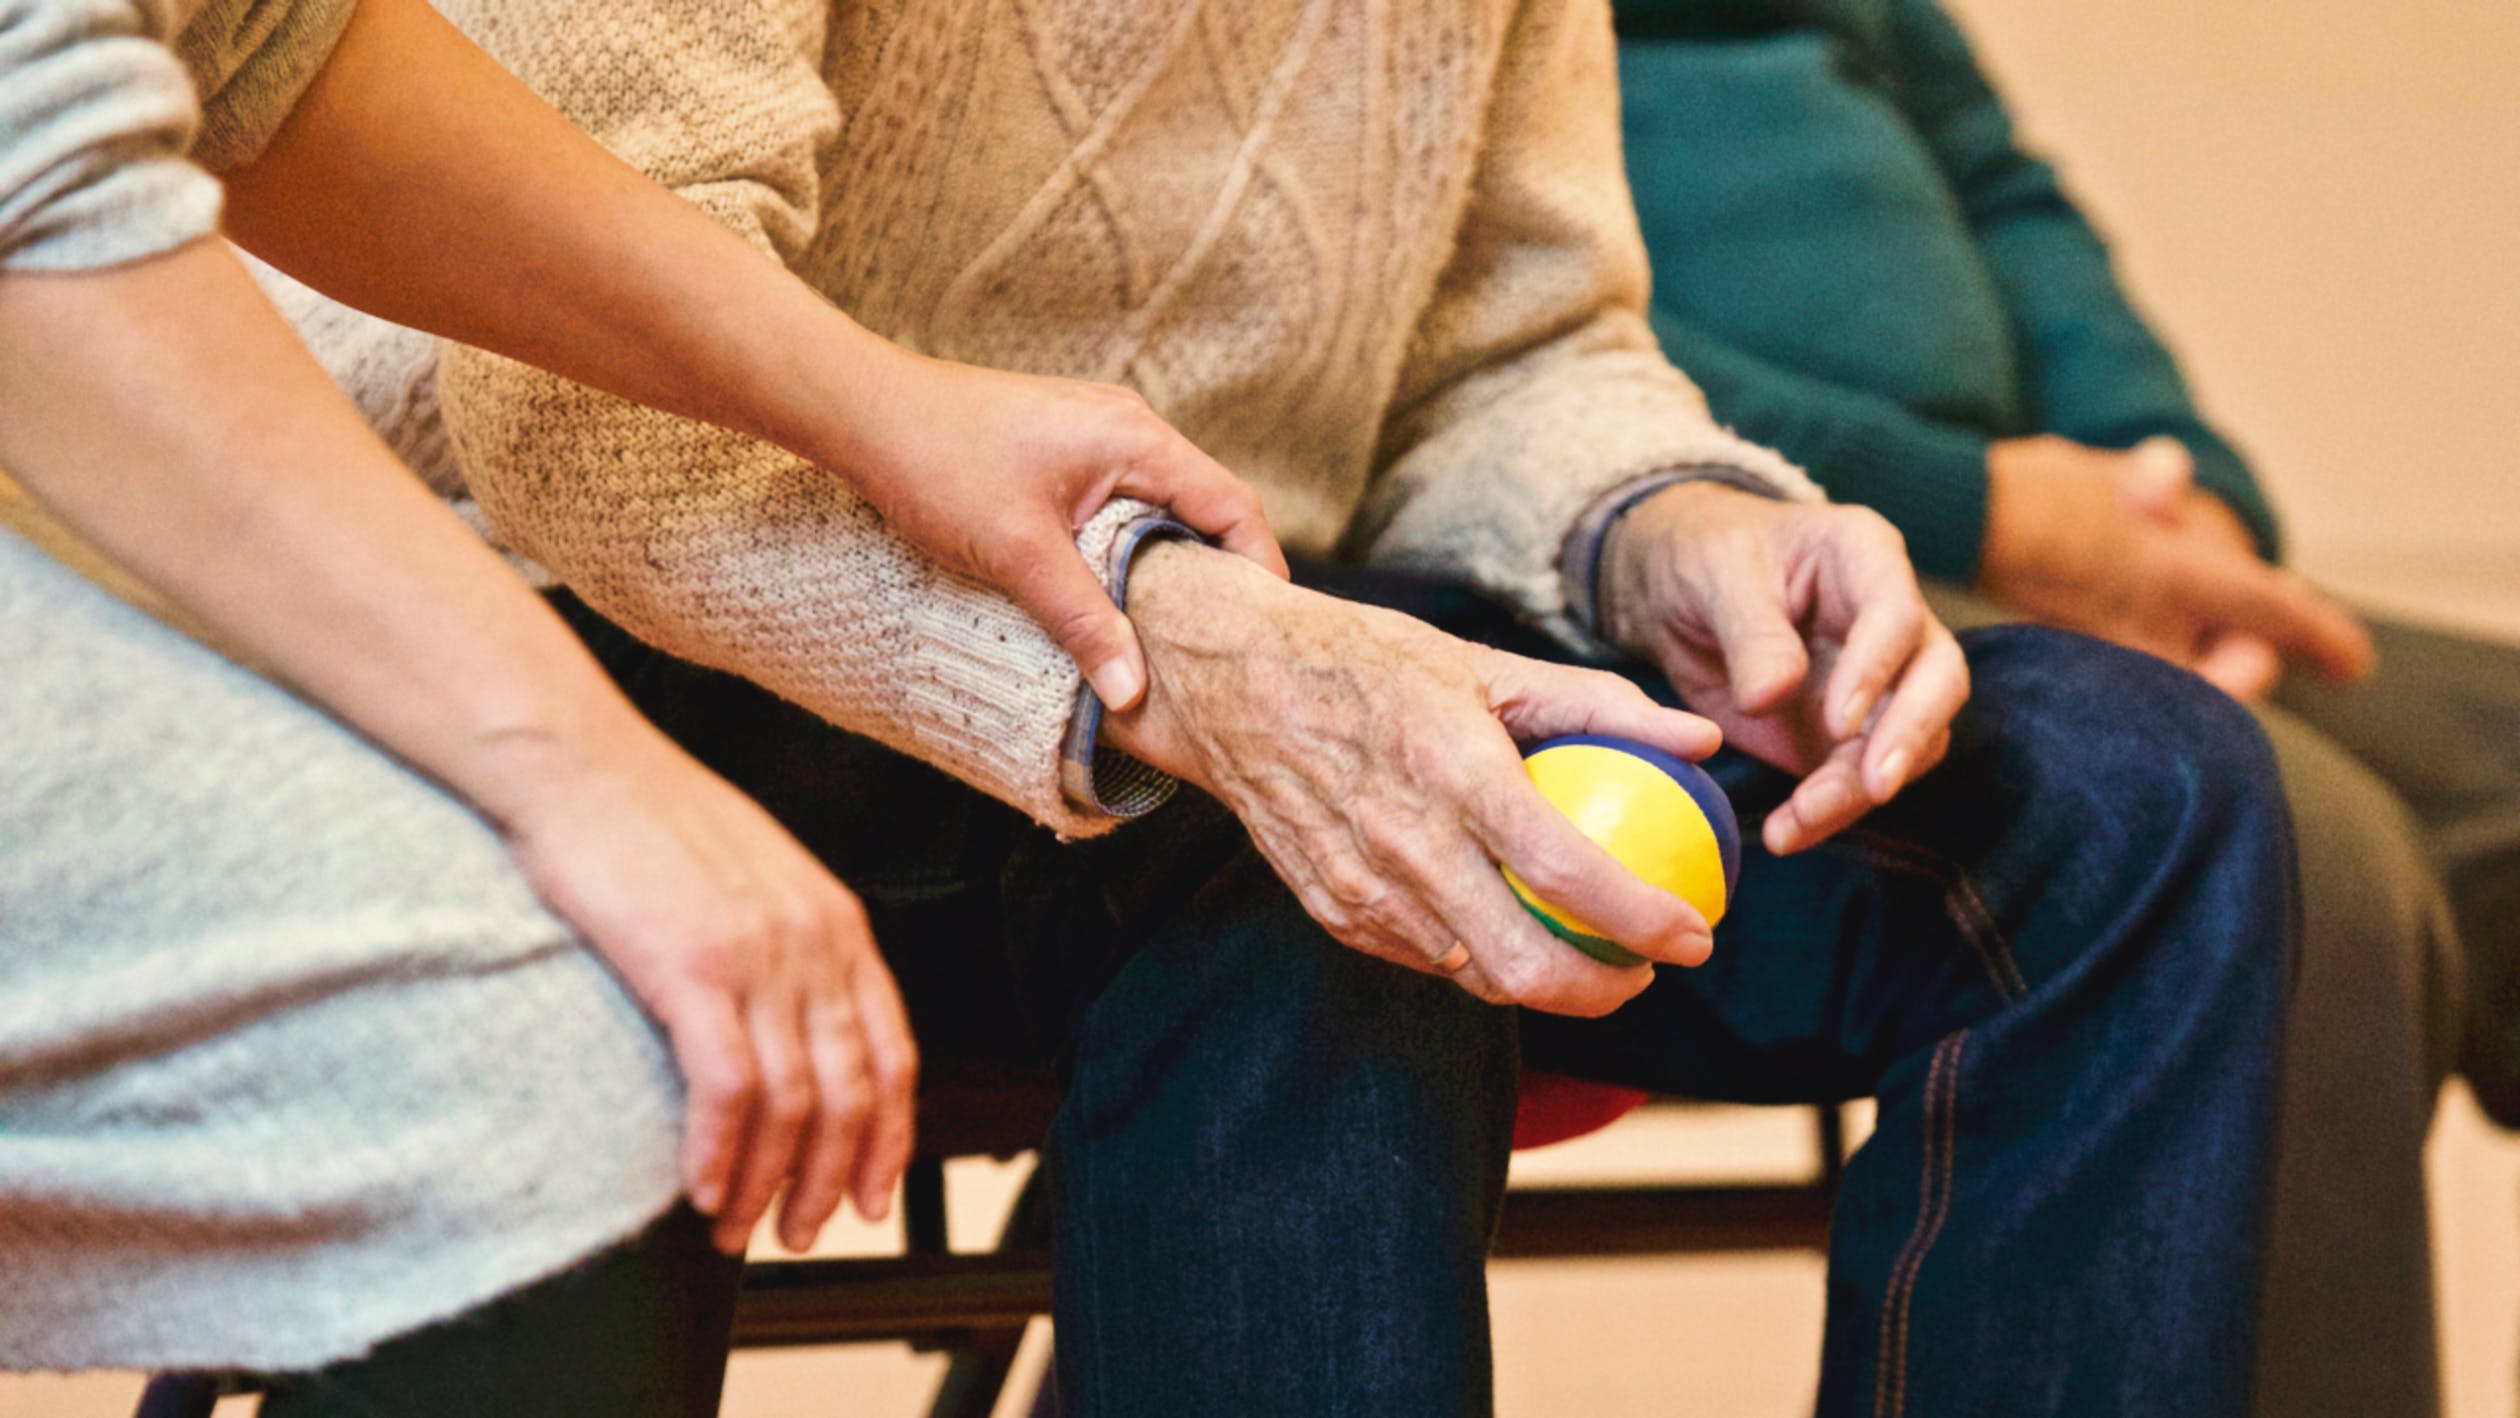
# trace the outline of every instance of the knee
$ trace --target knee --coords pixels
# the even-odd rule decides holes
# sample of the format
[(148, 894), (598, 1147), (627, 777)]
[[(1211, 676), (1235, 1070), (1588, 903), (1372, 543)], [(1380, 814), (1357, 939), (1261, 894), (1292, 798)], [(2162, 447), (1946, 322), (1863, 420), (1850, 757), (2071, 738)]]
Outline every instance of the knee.
[(2429, 1084), (2444, 1077), (2455, 1050), (2461, 986), (2458, 945), (2446, 893), (2408, 808), (2380, 778), (2326, 736), (2277, 710), (2261, 715), (2279, 766), (2295, 830), (2302, 904), (2301, 950), (2293, 1022), (2297, 1033), (2355, 1039), (2366, 1056), (2425, 1070)]
[(2120, 842), (2127, 847), (2180, 845), (2192, 849), (2289, 853), (2287, 814), (2278, 766), (2265, 734), (2247, 708), (2196, 677), (2157, 658), (2078, 635), (2013, 625), (1964, 635), (1977, 690), (1955, 733), (1955, 758), (1965, 749), (1981, 753), (2020, 791), (2069, 811), (2090, 838)]

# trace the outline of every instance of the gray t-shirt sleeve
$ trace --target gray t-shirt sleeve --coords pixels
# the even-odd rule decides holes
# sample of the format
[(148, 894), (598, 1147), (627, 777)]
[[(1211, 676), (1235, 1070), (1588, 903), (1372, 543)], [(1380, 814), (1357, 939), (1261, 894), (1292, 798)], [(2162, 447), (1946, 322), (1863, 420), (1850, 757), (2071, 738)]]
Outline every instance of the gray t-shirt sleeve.
[(221, 194), (210, 172), (258, 153), (327, 57), (350, 13), (352, 0), (218, 0), (191, 6), (179, 0), (0, 0), (0, 270), (75, 270), (109, 266), (160, 254), (214, 231)]

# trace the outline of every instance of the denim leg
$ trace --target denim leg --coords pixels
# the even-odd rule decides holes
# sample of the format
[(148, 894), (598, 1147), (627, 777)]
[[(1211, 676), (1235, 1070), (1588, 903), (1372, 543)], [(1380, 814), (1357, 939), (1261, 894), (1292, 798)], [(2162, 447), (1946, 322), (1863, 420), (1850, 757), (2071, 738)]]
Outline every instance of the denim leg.
[(1440, 980), (1400, 969), (1337, 944), (1309, 919), (1256, 853), (1245, 847), (1200, 883), (1181, 910), (1147, 925), (1076, 1027), (1066, 1098), (1045, 1152), (1056, 1193), (1058, 1376), (1063, 1414), (1315, 1418), (1486, 1413), (1491, 1403), (1484, 1255), (1501, 1204), (1517, 1074), (1512, 1018)]
[[(1533, 1065), (1707, 1097), (1762, 1101), (1878, 1095), (1878, 1131), (1851, 1163), (1834, 1223), (1819, 1412), (1824, 1415), (2230, 1414), (2245, 1411), (2270, 1181), (2280, 1035), (2294, 908), (2289, 828), (2266, 742), (2244, 710), (2161, 662), (2056, 632), (2002, 628), (1965, 637), (1977, 686), (1945, 764), (1833, 846), (1786, 860), (1746, 851), (1740, 895), (1706, 968), (1668, 972), (1635, 1003), (1603, 1022), (1524, 1018), (1524, 1048)], [(1735, 762), (1736, 800), (1753, 820), (1791, 788), (1781, 775)]]

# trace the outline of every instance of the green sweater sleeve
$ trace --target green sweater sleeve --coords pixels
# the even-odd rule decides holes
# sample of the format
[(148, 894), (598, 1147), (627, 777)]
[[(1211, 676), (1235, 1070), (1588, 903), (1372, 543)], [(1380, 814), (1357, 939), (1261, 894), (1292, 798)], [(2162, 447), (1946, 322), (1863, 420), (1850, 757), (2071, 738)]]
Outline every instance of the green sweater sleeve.
[(1916, 415), (1891, 399), (1781, 366), (1686, 324), (1668, 309), (1656, 305), (1649, 318), (1667, 357), (1699, 385), (1717, 416), (1747, 437), (1774, 448), (1812, 472), (1835, 500), (1873, 507), (1902, 531), (1916, 567), (1927, 574), (1968, 582), (1976, 573), (1986, 511), (1986, 437)]
[(2097, 446), (2125, 447), (2157, 434), (2178, 438), (2194, 454), (2198, 483), (2230, 504), (2271, 560), (2281, 551), (2275, 515), (2236, 449), (2202, 420), (2174, 359), (2130, 303), (2113, 270), (2104, 242), (2064, 191), (2053, 168), (2019, 148), (2009, 116), (1958, 28), (1936, 0), (1891, 0), (1897, 70), (1904, 108), (1956, 194), (2008, 313), (2021, 363), (2025, 401), (2037, 428)]

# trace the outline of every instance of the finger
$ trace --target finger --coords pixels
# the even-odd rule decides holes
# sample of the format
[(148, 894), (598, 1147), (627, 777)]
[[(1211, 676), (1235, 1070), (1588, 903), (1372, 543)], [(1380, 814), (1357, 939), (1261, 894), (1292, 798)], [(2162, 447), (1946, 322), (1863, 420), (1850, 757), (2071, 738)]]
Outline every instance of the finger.
[(1566, 734), (1592, 734), (1628, 738), (1695, 762), (1722, 746), (1722, 730), (1709, 719), (1660, 705), (1634, 683), (1617, 674), (1549, 665), (1498, 652), (1488, 663), (1489, 705), (1514, 740), (1525, 742)]
[(1472, 963), (1460, 973), (1465, 978), (1476, 972), (1487, 988), (1480, 997), (1560, 1014), (1594, 1018), (1612, 1011), (1646, 987), (1654, 977), (1651, 965), (1614, 966), (1596, 959), (1548, 932), (1511, 892), (1489, 858), (1465, 838), (1447, 860), (1429, 865), (1439, 882), (1426, 888), (1437, 913), (1456, 938), (1470, 948)]
[(1928, 629), (1938, 628), (1911, 578), (1901, 573), (1895, 584), (1874, 589), (1850, 587), (1851, 599), (1861, 607), (1830, 672), (1824, 703), (1827, 729), (1835, 742), (1861, 735), (1884, 691), (1902, 675), (1927, 641)]
[(1781, 857), (1812, 847), (1858, 820), (1875, 805), (1863, 783), (1860, 768), (1866, 740), (1858, 739), (1837, 746), (1821, 764), (1805, 777), (1785, 803), (1769, 813), (1762, 830), (1762, 840), (1770, 852)]
[(2207, 622), (2227, 630), (2244, 631), (2267, 641), (2287, 658), (2300, 660), (2330, 681), (2348, 682), (2367, 674), (2376, 656), (2369, 636), (2354, 616), (2304, 580), (2287, 571), (2234, 557), (2184, 563), (2193, 600)]
[(2134, 445), (2121, 465), (2118, 480), (2121, 506), (2152, 521), (2173, 521), (2193, 483), (2194, 458), (2184, 444), (2170, 436), (2154, 436)]
[(1006, 590), (1077, 664), (1107, 709), (1120, 713), (1135, 707), (1143, 696), (1147, 680), (1143, 652), (1132, 625), (1071, 542), (1047, 536), (1000, 560), (996, 571)]
[(1289, 576), (1289, 567), (1267, 521), (1263, 505), (1255, 489), (1177, 434), (1166, 453), (1126, 470), (1114, 490), (1166, 508), (1176, 519), (1218, 542), (1226, 550), (1259, 564), (1283, 580)]
[(1953, 739), (1952, 730), (1945, 728), (1929, 740), (1911, 777), (1911, 782), (1923, 777), (1945, 759)]
[(1799, 688), (1809, 668), (1809, 655), (1802, 638), (1788, 617), (1776, 591), (1772, 572), (1760, 566), (1757, 573), (1719, 580), (1709, 608), (1709, 621), (1724, 660), (1733, 699), (1744, 713), (1758, 716), (1774, 709)]
[(718, 1246), (729, 1254), (740, 1254), (793, 1168), (817, 1099), (809, 1050), (805, 1044), (802, 1001), (785, 994), (755, 1000), (745, 1015), (761, 1080), (760, 1103), (727, 1207), (718, 1217), (714, 1232)]
[(708, 993), (672, 1013), (667, 1020), (669, 1036), (685, 1081), (687, 1097), (682, 1169), (684, 1187), (696, 1210), (715, 1217), (725, 1208), (757, 1099), (758, 1078), (751, 1043), (740, 1016), (724, 995)]
[(2195, 673), (2235, 699), (2248, 704), (2261, 700), (2282, 676), (2282, 657), (2275, 647), (2265, 639), (2242, 632), (2221, 632), (2210, 637), (2193, 666)]
[(914, 1150), (919, 1068), (919, 1058), (913, 1033), (890, 973), (871, 955), (852, 977), (858, 1016), (863, 1028), (870, 1077), (872, 1112), (868, 1140), (861, 1153), (853, 1190), (859, 1214), (871, 1221), (882, 1220)]
[(841, 1202), (857, 1170), (869, 1117), (871, 1086), (861, 1027), (852, 1001), (846, 994), (810, 999), (805, 1006), (805, 1040), (816, 1092), (816, 1104), (781, 1211), (780, 1240), (793, 1253), (807, 1250)]
[(1489, 857), (1507, 867), (1535, 896), (1602, 936), (1645, 958), (1688, 968), (1701, 964), (1712, 954), (1711, 929), (1699, 910), (1681, 897), (1642, 881), (1583, 833), (1532, 786), (1527, 776), (1520, 775), (1490, 792), (1467, 820), (1473, 836)]
[(1936, 735), (1945, 733), (1970, 694), (1971, 680), (1965, 653), (1948, 630), (1930, 621), (1924, 646), (1908, 666), (1897, 687), (1864, 740), (1863, 781), (1872, 805), (1887, 802), (1922, 770), (1926, 750)]

